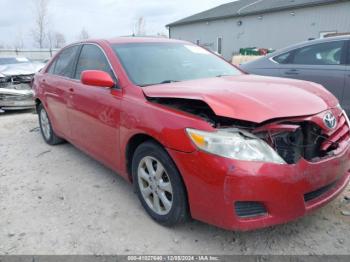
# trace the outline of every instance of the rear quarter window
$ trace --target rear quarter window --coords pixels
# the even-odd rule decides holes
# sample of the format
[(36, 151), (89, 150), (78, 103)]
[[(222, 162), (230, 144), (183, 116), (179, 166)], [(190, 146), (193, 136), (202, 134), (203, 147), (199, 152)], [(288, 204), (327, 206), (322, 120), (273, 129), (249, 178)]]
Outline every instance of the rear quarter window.
[(284, 53), (274, 57), (273, 58), (274, 61), (280, 64), (287, 64), (289, 63), (292, 56), (292, 52), (286, 52), (288, 53)]
[(56, 62), (57, 59), (55, 59), (51, 64), (48, 69), (47, 72), (47, 73), (51, 74), (55, 74), (54, 73)]
[(55, 64), (53, 72), (56, 75), (64, 76), (66, 77), (70, 77), (74, 74), (75, 66), (75, 62), (78, 50), (79, 50), (79, 46), (73, 46), (65, 49), (60, 53), (58, 57), (54, 63)]

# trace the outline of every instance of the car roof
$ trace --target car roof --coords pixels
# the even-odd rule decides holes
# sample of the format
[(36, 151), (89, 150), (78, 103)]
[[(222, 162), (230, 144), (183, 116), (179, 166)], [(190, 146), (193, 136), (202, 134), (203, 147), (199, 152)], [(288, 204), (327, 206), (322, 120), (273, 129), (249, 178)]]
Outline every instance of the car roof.
[(306, 41), (293, 45), (294, 46), (308, 45), (311, 44), (327, 42), (336, 41), (346, 40), (350, 40), (350, 35), (345, 35), (343, 36), (338, 36), (322, 38)]
[(107, 40), (110, 44), (130, 43), (153, 43), (157, 42), (168, 43), (187, 43), (187, 42), (179, 40), (170, 39), (166, 38), (145, 37), (144, 37), (119, 37), (115, 38)]
[(117, 44), (138, 43), (175, 43), (192, 44), (192, 43), (185, 41), (173, 39), (158, 37), (115, 37), (117, 38), (105, 39), (89, 39), (73, 43), (69, 45), (67, 46), (69, 46), (77, 44), (92, 43), (100, 43)]

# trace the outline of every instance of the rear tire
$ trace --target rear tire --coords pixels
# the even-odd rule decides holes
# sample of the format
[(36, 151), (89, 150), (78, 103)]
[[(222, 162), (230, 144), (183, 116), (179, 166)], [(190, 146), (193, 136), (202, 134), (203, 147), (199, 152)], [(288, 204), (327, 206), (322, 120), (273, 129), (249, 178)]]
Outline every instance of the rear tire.
[(37, 110), (38, 115), (39, 119), (39, 122), (41, 133), (46, 143), (50, 145), (54, 145), (59, 144), (64, 142), (64, 140), (56, 135), (54, 131), (53, 130), (49, 117), (45, 109), (42, 104), (39, 104)]
[(161, 146), (154, 142), (148, 141), (138, 146), (134, 154), (132, 162), (132, 173), (135, 190), (144, 208), (151, 218), (157, 222), (165, 226), (173, 226), (184, 222), (188, 216), (188, 207), (185, 187), (181, 177), (174, 163), (166, 151)]

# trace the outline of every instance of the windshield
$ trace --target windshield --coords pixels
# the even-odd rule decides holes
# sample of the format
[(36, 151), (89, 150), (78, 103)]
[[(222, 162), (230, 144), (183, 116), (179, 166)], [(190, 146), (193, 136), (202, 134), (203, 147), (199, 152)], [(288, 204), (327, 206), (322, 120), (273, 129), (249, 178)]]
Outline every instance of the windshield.
[(27, 63), (30, 61), (26, 58), (22, 57), (0, 57), (0, 65), (14, 64), (23, 63)]
[(119, 58), (131, 81), (136, 85), (143, 86), (165, 83), (207, 78), (230, 75), (238, 75), (242, 73), (233, 66), (204, 49), (195, 45), (174, 43), (130, 43), (132, 44), (113, 45), (113, 48)]

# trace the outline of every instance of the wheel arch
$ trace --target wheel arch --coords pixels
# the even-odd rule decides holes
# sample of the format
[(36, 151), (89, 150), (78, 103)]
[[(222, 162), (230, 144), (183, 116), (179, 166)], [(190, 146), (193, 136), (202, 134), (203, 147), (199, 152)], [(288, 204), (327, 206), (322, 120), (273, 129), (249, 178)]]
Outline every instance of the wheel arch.
[(132, 165), (132, 159), (135, 152), (138, 146), (147, 141), (152, 141), (164, 148), (165, 148), (163, 144), (161, 144), (158, 140), (151, 136), (147, 134), (143, 133), (137, 133), (139, 134), (135, 134), (131, 137), (129, 139), (126, 146), (125, 152), (126, 168), (128, 176), (128, 178), (131, 183), (133, 182), (132, 177), (132, 173), (131, 169)]
[(132, 162), (133, 156), (138, 146), (147, 141), (151, 141), (157, 144), (163, 148), (168, 155), (170, 159), (173, 163), (175, 167), (180, 175), (180, 179), (181, 179), (184, 187), (185, 195), (187, 202), (187, 206), (188, 214), (191, 218), (191, 212), (188, 192), (184, 177), (183, 176), (176, 163), (168, 152), (165, 145), (164, 145), (155, 138), (148, 134), (143, 133), (139, 133), (132, 136), (128, 141), (125, 152), (126, 166), (127, 173), (129, 181), (133, 184), (132, 173)]
[(35, 108), (38, 113), (38, 107), (41, 103), (42, 105), (42, 101), (38, 98), (35, 98), (34, 102), (35, 100)]

